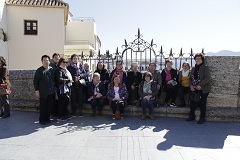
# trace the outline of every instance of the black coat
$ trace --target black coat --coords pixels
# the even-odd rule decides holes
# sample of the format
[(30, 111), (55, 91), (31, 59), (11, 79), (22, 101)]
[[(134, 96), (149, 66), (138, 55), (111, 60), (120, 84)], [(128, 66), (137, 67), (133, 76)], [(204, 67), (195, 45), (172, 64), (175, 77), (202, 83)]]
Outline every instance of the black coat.
[(131, 86), (134, 85), (136, 87), (138, 87), (140, 83), (142, 80), (142, 74), (139, 72), (138, 71), (136, 75), (135, 76), (133, 71), (129, 71), (126, 78), (126, 86), (129, 92), (131, 90)]
[(99, 73), (100, 75), (100, 80), (102, 81), (106, 81), (104, 80), (109, 81), (109, 74), (107, 70), (105, 69), (102, 70), (95, 70), (94, 74), (95, 73)]
[[(173, 81), (174, 79), (177, 83), (178, 85), (179, 83), (179, 78), (177, 70), (176, 70), (172, 68), (170, 71), (172, 79)], [(166, 70), (164, 69), (161, 74), (162, 78), (162, 86), (165, 86), (167, 84), (166, 77)]]
[[(88, 85), (88, 93), (89, 97), (94, 96), (94, 92), (95, 86), (93, 82), (90, 82)], [(106, 98), (106, 89), (104, 83), (101, 82), (99, 85), (99, 93), (101, 93), (104, 99), (105, 96)]]

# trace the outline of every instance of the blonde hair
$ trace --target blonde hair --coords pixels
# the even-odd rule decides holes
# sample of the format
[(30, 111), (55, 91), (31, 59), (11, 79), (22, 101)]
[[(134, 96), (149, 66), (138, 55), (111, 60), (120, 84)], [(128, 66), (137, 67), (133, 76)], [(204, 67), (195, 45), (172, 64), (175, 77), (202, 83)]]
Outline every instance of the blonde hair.
[(100, 74), (98, 73), (94, 73), (93, 75), (93, 79), (95, 77), (100, 77)]

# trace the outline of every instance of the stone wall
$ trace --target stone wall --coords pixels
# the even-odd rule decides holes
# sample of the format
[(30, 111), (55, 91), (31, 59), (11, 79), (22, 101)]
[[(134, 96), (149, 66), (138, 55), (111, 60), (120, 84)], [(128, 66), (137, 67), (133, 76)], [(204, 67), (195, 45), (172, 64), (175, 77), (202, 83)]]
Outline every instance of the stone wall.
[(212, 85), (211, 92), (209, 95), (208, 102), (208, 106), (211, 107), (234, 107), (232, 108), (240, 107), (240, 57), (224, 57), (215, 56), (211, 57), (207, 57), (207, 61), (206, 62), (210, 69), (211, 75), (211, 83)]
[[(211, 79), (212, 87), (211, 92), (208, 99), (208, 107), (219, 107), (232, 108), (236, 108), (240, 107), (240, 71), (239, 67), (240, 63), (240, 57), (207, 57), (206, 63), (209, 65), (211, 73)], [(30, 110), (32, 109), (36, 110), (38, 105), (38, 101), (35, 95), (33, 84), (33, 79), (35, 71), (33, 70), (10, 70), (10, 78), (12, 93), (10, 97), (10, 103), (13, 108), (26, 108)]]

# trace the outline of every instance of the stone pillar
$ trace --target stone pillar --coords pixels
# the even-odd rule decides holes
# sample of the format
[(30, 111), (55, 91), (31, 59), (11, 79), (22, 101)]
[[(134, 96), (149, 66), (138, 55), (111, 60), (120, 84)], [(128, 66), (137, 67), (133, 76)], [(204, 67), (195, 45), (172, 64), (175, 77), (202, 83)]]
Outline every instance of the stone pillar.
[(206, 57), (206, 64), (209, 66), (211, 74), (211, 82), (212, 86), (211, 91), (209, 95), (208, 102), (208, 106), (211, 107), (231, 107), (236, 108), (240, 106), (240, 101), (239, 103), (240, 98), (239, 93), (240, 95), (240, 72), (239, 68), (240, 62), (240, 57), (226, 56), (213, 56), (211, 57)]

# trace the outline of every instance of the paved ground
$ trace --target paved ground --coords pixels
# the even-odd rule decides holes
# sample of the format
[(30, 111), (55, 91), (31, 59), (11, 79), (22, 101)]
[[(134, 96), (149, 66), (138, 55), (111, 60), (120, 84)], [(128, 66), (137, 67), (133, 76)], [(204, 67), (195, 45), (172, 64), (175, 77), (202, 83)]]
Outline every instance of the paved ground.
[(77, 117), (67, 122), (55, 122), (50, 125), (44, 126), (38, 124), (38, 113), (13, 111), (10, 119), (0, 119), (0, 159), (3, 160), (84, 160), (240, 160), (240, 122), (208, 122), (200, 126), (195, 122), (185, 122), (184, 119), (174, 118), (159, 117), (154, 120), (146, 120), (142, 121), (136, 117), (126, 117), (121, 120), (113, 120), (108, 116), (99, 117), (93, 118), (86, 114), (83, 118)]

